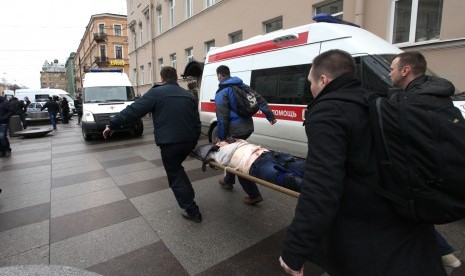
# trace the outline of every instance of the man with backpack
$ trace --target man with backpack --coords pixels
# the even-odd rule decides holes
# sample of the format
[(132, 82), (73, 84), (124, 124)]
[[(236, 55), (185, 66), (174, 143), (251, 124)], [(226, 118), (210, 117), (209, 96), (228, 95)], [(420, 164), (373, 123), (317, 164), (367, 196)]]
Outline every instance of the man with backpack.
[(395, 212), (388, 200), (369, 189), (373, 185), (381, 185), (381, 179), (366, 99), (372, 93), (363, 89), (355, 74), (355, 62), (349, 53), (339, 50), (330, 50), (319, 55), (313, 61), (309, 76), (311, 90), (315, 100), (309, 105), (305, 120), (305, 129), (308, 139), (308, 150), (301, 192), (295, 211), (295, 217), (287, 230), (280, 262), (285, 271), (292, 275), (303, 275), (303, 265), (306, 260), (319, 265), (330, 275), (376, 275), (391, 276), (400, 275), (411, 276), (415, 275), (430, 276), (446, 275), (435, 240), (433, 225), (404, 219)]
[[(254, 126), (252, 117), (259, 109), (263, 112), (270, 124), (275, 124), (276, 120), (265, 99), (259, 94), (243, 83), (241, 79), (237, 77), (231, 77), (229, 67), (222, 65), (216, 69), (219, 87), (215, 96), (215, 100), (217, 123), (217, 138), (222, 141), (230, 137), (232, 138), (245, 140), (254, 132)], [(238, 176), (239, 182), (247, 195), (242, 201), (248, 205), (255, 205), (263, 200), (257, 186), (254, 182), (248, 180)], [(235, 175), (230, 173), (226, 173), (225, 177), (219, 180), (220, 186), (227, 190), (232, 190), (235, 182)]]
[[(402, 91), (395, 93), (391, 98), (392, 101), (399, 102), (405, 101), (409, 104), (415, 105), (428, 110), (435, 110), (442, 114), (450, 113), (454, 116), (461, 116), (460, 111), (456, 110), (450, 97), (455, 93), (455, 87), (451, 82), (445, 79), (434, 76), (429, 76), (425, 75), (427, 67), (427, 63), (425, 58), (419, 51), (406, 51), (395, 56), (392, 62), (390, 70), (390, 75), (393, 86), (402, 88)], [(450, 267), (457, 267), (461, 265), (460, 260), (453, 254), (454, 250), (447, 242), (441, 234), (436, 231), (436, 236), (441, 252), (443, 264)]]

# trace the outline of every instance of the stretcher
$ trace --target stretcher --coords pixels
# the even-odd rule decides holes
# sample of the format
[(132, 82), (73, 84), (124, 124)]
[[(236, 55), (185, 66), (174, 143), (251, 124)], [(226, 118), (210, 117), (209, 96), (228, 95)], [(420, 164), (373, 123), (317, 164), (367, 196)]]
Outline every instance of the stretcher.
[(298, 192), (264, 180), (250, 175), (239, 171), (233, 168), (225, 166), (213, 160), (205, 161), (202, 157), (198, 155), (194, 152), (192, 152), (191, 157), (198, 159), (204, 163), (202, 168), (205, 172), (206, 166), (207, 163), (210, 168), (222, 170), (226, 172), (231, 173), (238, 176), (254, 182), (261, 185), (277, 191), (288, 195), (297, 198), (299, 197), (300, 193)]

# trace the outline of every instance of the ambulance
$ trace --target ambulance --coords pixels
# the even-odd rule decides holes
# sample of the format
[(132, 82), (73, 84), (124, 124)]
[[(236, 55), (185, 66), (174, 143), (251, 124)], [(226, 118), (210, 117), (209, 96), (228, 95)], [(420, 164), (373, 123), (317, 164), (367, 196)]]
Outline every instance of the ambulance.
[[(83, 103), (83, 113), (81, 127), (83, 139), (89, 141), (98, 136), (101, 137), (103, 132), (111, 117), (115, 115), (134, 102), (135, 98), (134, 90), (127, 75), (120, 69), (108, 69), (94, 68), (85, 74), (83, 81), (83, 91), (82, 95)], [(115, 131), (122, 132), (130, 132), (135, 136), (139, 136), (143, 134), (143, 123), (141, 119), (124, 124)]]
[(221, 65), (227, 65), (231, 71), (231, 76), (237, 76), (259, 93), (266, 99), (278, 122), (272, 126), (260, 111), (253, 116), (255, 131), (247, 141), (276, 150), (290, 153), (297, 156), (305, 157), (307, 150), (307, 140), (303, 124), (306, 108), (312, 99), (309, 83), (307, 79), (312, 60), (321, 53), (333, 49), (341, 49), (351, 54), (356, 62), (356, 71), (364, 87), (376, 93), (383, 95), (390, 93), (391, 82), (389, 76), (390, 64), (394, 56), (402, 51), (383, 39), (363, 29), (353, 25), (323, 22), (319, 22), (254, 37), (246, 40), (222, 47), (212, 48), (208, 53), (204, 64), (194, 61), (187, 64), (183, 76), (185, 78), (196, 78), (200, 86), (199, 109), (203, 133), (207, 135), (212, 142), (216, 139), (216, 118), (214, 98), (218, 87), (216, 68)]

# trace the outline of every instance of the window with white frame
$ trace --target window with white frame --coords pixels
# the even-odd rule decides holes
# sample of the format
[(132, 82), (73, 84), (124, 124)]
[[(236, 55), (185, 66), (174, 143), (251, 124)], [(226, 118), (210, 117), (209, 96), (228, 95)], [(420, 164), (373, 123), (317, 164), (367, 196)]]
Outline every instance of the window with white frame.
[(114, 27), (114, 35), (117, 36), (122, 36), (122, 25), (119, 25), (115, 24)]
[(193, 16), (193, 0), (185, 0), (186, 15), (186, 19), (187, 19)]
[(100, 44), (100, 60), (102, 61), (106, 61), (106, 46), (102, 44), (101, 46)]
[(136, 42), (137, 44), (136, 33), (134, 32), (132, 32), (133, 46), (134, 44), (134, 51), (137, 47), (137, 45)]
[(148, 63), (149, 73), (149, 79), (150, 83), (153, 83), (153, 70), (152, 63)]
[(146, 31), (146, 39), (147, 41), (151, 40), (152, 36), (151, 38), (151, 27), (152, 29), (150, 22), (150, 17), (148, 11), (145, 15)]
[(205, 0), (206, 2), (205, 1), (206, 5), (206, 9), (207, 8), (215, 4), (215, 0)]
[(157, 8), (157, 33), (159, 36), (162, 32), (162, 11), (161, 6), (158, 10)]
[(137, 86), (138, 84), (137, 72), (137, 68), (134, 68), (133, 71), (133, 85)]
[(315, 10), (315, 14), (325, 13), (340, 19), (342, 19), (343, 15), (343, 0), (328, 0), (320, 2), (314, 5), (313, 6)]
[(263, 23), (265, 33), (268, 33), (283, 29), (283, 21), (282, 17), (278, 17), (267, 21)]
[(403, 43), (411, 43), (431, 40), (439, 38), (441, 25), (442, 15), (443, 0), (393, 0), (392, 11), (393, 18), (392, 33), (392, 44)]
[(115, 45), (115, 58), (118, 59), (123, 59), (123, 46), (121, 45)]
[(138, 46), (142, 46), (144, 42), (143, 35), (143, 25), (141, 21), (139, 24), (139, 33), (140, 39), (139, 41), (140, 45)]
[(174, 27), (175, 25), (175, 0), (169, 0), (169, 13), (170, 27)]
[(159, 58), (158, 61), (158, 66), (159, 70), (158, 71), (160, 72), (164, 65), (163, 62), (163, 58)]
[(145, 84), (145, 75), (144, 66), (140, 66), (140, 84), (143, 85)]
[(242, 30), (229, 34), (230, 43), (232, 44), (237, 42), (242, 41)]
[(104, 23), (100, 23), (99, 25), (98, 23), (98, 33), (101, 35), (105, 34), (105, 25)]
[(210, 48), (215, 47), (215, 40), (212, 40), (205, 42), (205, 48), (206, 52), (205, 53), (207, 54), (209, 52)]
[(189, 49), (188, 47), (185, 51), (187, 63), (188, 63), (194, 60), (194, 56), (193, 49), (191, 46)]
[(174, 53), (170, 55), (170, 59), (171, 65), (173, 68), (178, 68), (176, 67), (177, 63), (176, 58), (176, 53)]

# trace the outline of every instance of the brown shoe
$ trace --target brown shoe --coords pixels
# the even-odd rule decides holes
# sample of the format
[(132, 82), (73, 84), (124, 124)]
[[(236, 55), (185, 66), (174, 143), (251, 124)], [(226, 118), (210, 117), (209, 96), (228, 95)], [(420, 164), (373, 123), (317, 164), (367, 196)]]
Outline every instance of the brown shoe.
[(243, 200), (244, 203), (248, 205), (256, 205), (258, 203), (263, 201), (263, 198), (260, 196), (253, 198), (248, 197), (250, 196), (245, 196)]
[(223, 179), (219, 179), (218, 184), (219, 182), (219, 184), (222, 188), (227, 190), (231, 190), (233, 189), (233, 185), (231, 184), (229, 184), (225, 182), (224, 181)]

